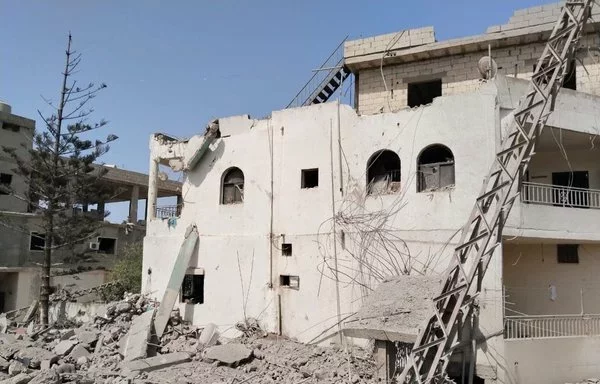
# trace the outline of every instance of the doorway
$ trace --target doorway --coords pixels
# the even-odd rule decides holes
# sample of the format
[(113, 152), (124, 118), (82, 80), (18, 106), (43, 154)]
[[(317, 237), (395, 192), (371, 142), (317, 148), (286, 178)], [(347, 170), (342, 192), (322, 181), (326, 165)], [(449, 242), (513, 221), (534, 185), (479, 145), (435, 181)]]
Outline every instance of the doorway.
[(553, 194), (554, 206), (585, 208), (589, 208), (589, 175), (588, 171), (576, 171), (572, 172), (556, 172), (552, 173)]

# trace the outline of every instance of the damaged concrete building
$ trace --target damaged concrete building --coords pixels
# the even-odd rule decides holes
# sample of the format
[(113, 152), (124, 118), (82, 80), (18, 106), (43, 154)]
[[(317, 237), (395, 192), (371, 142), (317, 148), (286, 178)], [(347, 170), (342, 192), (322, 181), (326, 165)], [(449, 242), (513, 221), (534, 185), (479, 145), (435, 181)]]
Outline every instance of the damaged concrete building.
[[(26, 180), (15, 171), (16, 165), (11, 157), (2, 150), (1, 146), (15, 148), (24, 157), (32, 147), (35, 121), (12, 113), (12, 108), (7, 104), (0, 102), (0, 182), (5, 188), (0, 189), (0, 313), (27, 307), (38, 297), (40, 286), (40, 266), (43, 261), (43, 250), (45, 242), (41, 214), (29, 204), (25, 198), (29, 187)], [(145, 217), (138, 215), (138, 200), (147, 198), (148, 178), (145, 174), (107, 166), (107, 171), (102, 180), (113, 193), (109, 201), (102, 201), (92, 206), (80, 205), (73, 211), (93, 217), (102, 222), (97, 235), (78, 244), (71, 249), (58, 249), (54, 252), (53, 261), (56, 265), (52, 282), (53, 288), (70, 290), (87, 289), (103, 284), (107, 277), (107, 272), (127, 245), (142, 241), (145, 231)], [(104, 219), (107, 213), (106, 205), (119, 202), (129, 202), (128, 219), (122, 223), (114, 223)], [(158, 197), (178, 197), (181, 192), (181, 183), (174, 181), (165, 180), (159, 182)], [(82, 272), (74, 273), (75, 269)]]
[[(560, 11), (560, 3), (516, 11), (507, 24), (491, 27), (482, 35), (437, 42), (432, 26), (345, 42), (324, 66), (324, 77), (302, 91), (287, 109), (272, 112), (270, 118), (254, 119), (246, 115), (221, 118), (210, 124), (205, 134), (181, 141), (160, 133), (150, 138), (150, 185), (144, 253), (143, 290), (157, 297), (167, 289), (172, 268), (186, 268), (178, 306), (186, 319), (198, 324), (216, 323), (225, 333), (245, 318), (256, 318), (264, 329), (309, 343), (354, 342), (367, 339), (411, 345), (419, 327), (387, 329), (386, 320), (364, 323), (361, 313), (371, 313), (369, 297), (381, 283), (411, 275), (440, 276), (445, 270), (461, 230), (506, 132), (507, 121), (527, 89), (534, 67)], [(553, 113), (537, 143), (529, 169), (520, 182), (521, 193), (510, 214), (500, 246), (495, 251), (479, 299), (479, 326), (469, 332), (477, 347), (475, 376), (482, 382), (525, 383), (561, 383), (599, 374), (600, 368), (600, 286), (595, 278), (600, 272), (600, 146), (598, 142), (600, 107), (600, 36), (594, 32), (599, 23), (590, 21), (566, 76)], [(182, 197), (177, 206), (162, 207), (156, 203), (156, 183), (162, 167), (184, 173)], [(175, 263), (188, 227), (194, 224), (200, 236), (188, 266)], [(353, 77), (355, 98), (353, 107), (327, 99)], [(449, 371), (452, 377), (460, 377), (466, 361), (458, 350)], [(416, 296), (396, 291), (399, 311), (410, 311), (401, 298)], [(382, 367), (382, 376), (390, 378), (399, 367)], [(400, 287), (422, 290), (418, 280)], [(416, 312), (408, 323), (425, 319)], [(398, 348), (387, 348), (383, 356), (397, 353)], [(388, 356), (382, 364), (398, 365)], [(396, 315), (390, 308), (381, 317)]]

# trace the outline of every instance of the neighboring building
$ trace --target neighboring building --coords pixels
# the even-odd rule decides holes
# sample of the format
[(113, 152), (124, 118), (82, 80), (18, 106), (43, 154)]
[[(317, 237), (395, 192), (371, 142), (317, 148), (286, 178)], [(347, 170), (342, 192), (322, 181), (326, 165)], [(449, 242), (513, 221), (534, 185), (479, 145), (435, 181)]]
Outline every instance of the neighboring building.
[[(183, 205), (171, 210), (172, 220), (161, 220), (164, 213), (150, 193), (144, 256), (143, 289), (161, 299), (188, 225), (195, 224), (201, 236), (182, 287), (180, 311), (195, 324), (217, 323), (225, 331), (246, 317), (255, 317), (265, 329), (311, 343), (337, 341), (362, 306), (369, 293), (390, 276), (406, 274), (442, 274), (503, 138), (509, 117), (527, 88), (532, 71), (560, 11), (557, 4), (517, 11), (506, 26), (491, 27), (485, 34), (437, 43), (432, 27), (345, 42), (343, 70), (355, 76), (355, 108), (333, 102), (275, 111), (269, 118), (258, 120), (245, 115), (218, 119), (219, 137), (212, 141), (197, 135), (184, 142), (159, 134), (150, 137), (150, 183), (156, 180), (161, 166), (184, 172)], [(479, 327), (470, 331), (477, 343), (476, 375), (480, 381), (510, 383), (563, 383), (597, 375), (600, 370), (600, 287), (596, 277), (600, 272), (600, 37), (592, 31), (600, 25), (591, 21), (549, 120), (538, 142), (527, 176), (523, 175), (521, 193), (510, 214), (502, 242), (492, 259), (479, 299)], [(495, 63), (493, 80), (484, 80), (485, 70), (477, 65), (490, 51)], [(469, 364), (471, 353), (456, 353), (449, 371), (459, 377), (463, 360)], [(318, 88), (307, 97), (320, 97)], [(190, 165), (199, 156), (203, 156), (196, 166)]]
[[(99, 202), (92, 210), (83, 205), (82, 214), (93, 215), (104, 222), (98, 232), (98, 236), (75, 245), (72, 249), (59, 249), (53, 252), (53, 272), (52, 285), (56, 288), (72, 290), (91, 288), (105, 282), (107, 272), (127, 245), (137, 242), (141, 242), (145, 232), (145, 218), (138, 220), (138, 199), (147, 199), (148, 175), (112, 167), (108, 167), (102, 181), (115, 192), (110, 201)], [(0, 181), (13, 190), (14, 194), (0, 193), (0, 313), (26, 307), (39, 296), (40, 280), (40, 266), (43, 261), (44, 236), (41, 215), (34, 211), (24, 199), (28, 190), (28, 183), (15, 172), (16, 164), (0, 147)], [(32, 147), (32, 140), (36, 121), (12, 114), (10, 105), (0, 103), (0, 145), (16, 148), (24, 157)], [(120, 224), (105, 221), (105, 204), (130, 201), (128, 220)], [(159, 182), (158, 197), (178, 196), (181, 194), (181, 183), (167, 180)], [(73, 270), (85, 271), (73, 276)]]

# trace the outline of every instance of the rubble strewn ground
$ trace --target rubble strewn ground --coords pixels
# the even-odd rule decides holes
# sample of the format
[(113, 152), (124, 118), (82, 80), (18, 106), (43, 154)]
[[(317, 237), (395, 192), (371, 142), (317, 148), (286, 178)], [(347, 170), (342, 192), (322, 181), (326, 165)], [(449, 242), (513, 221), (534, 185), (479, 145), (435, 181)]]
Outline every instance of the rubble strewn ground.
[[(8, 326), (8, 333), (0, 333), (0, 384), (73, 383), (239, 383), (367, 383), (376, 382), (375, 367), (370, 355), (363, 350), (307, 345), (263, 332), (256, 321), (250, 319), (236, 326), (245, 335), (238, 339), (227, 340), (220, 337), (214, 324), (204, 329), (185, 324), (175, 310), (161, 340), (146, 336), (143, 331), (144, 317), (155, 310), (156, 304), (136, 294), (127, 296), (121, 302), (108, 304), (105, 316), (96, 316), (93, 322), (81, 324), (64, 323), (43, 328), (32, 323), (27, 327)], [(149, 348), (142, 354), (139, 349), (140, 335)]]

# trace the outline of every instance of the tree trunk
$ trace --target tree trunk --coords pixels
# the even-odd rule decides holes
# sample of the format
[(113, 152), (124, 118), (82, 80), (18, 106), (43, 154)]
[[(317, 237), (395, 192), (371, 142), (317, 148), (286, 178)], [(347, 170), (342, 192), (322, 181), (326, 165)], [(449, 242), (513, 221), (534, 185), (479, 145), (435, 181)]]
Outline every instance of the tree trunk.
[[(42, 269), (42, 279), (40, 291), (40, 300), (41, 308), (40, 315), (41, 325), (48, 325), (49, 300), (50, 290), (50, 279), (52, 255), (52, 248), (54, 236), (54, 220), (55, 210), (57, 206), (57, 198), (56, 191), (53, 191), (55, 196), (48, 196), (48, 206), (46, 212), (45, 223), (46, 235), (45, 233), (44, 261)], [(56, 127), (53, 133), (54, 139), (54, 144), (53, 165), (51, 173), (51, 179), (55, 181), (58, 172), (60, 156), (61, 135), (61, 131), (63, 119), (63, 113), (65, 105), (65, 98), (68, 91), (67, 86), (67, 81), (70, 71), (69, 67), (71, 63), (71, 34), (69, 34), (66, 55), (66, 61), (61, 90), (61, 97), (57, 113)]]

